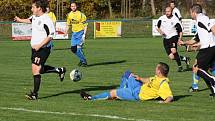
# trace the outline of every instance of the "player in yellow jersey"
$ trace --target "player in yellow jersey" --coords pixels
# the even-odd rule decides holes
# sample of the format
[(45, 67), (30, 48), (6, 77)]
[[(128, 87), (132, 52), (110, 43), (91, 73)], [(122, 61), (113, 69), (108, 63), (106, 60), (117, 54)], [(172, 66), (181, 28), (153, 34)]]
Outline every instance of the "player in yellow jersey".
[(82, 49), (82, 46), (85, 40), (86, 33), (87, 29), (87, 25), (88, 25), (86, 21), (87, 19), (85, 15), (81, 12), (77, 10), (77, 4), (75, 2), (71, 2), (71, 7), (70, 5), (71, 11), (68, 15), (67, 20), (67, 26), (65, 34), (66, 36), (70, 27), (72, 28), (71, 47), (71, 51), (80, 59), (80, 63), (77, 65), (85, 67), (87, 66), (87, 62)]
[(123, 75), (121, 79), (120, 87), (116, 89), (110, 90), (112, 91), (102, 93), (94, 96), (92, 96), (83, 91), (80, 92), (81, 97), (86, 100), (101, 100), (112, 99), (129, 100), (133, 101), (142, 100), (142, 101), (147, 100), (160, 98), (163, 99), (158, 102), (163, 103), (168, 103), (173, 101), (173, 95), (169, 85), (169, 80), (167, 76), (169, 71), (169, 67), (166, 63), (160, 62), (156, 67), (155, 71), (155, 75), (154, 77), (142, 78), (136, 75), (135, 75), (129, 71), (126, 71)]
[(47, 7), (47, 13), (49, 17), (50, 17), (54, 24), (55, 26), (56, 24), (56, 17), (54, 13), (50, 11), (50, 9), (51, 8)]

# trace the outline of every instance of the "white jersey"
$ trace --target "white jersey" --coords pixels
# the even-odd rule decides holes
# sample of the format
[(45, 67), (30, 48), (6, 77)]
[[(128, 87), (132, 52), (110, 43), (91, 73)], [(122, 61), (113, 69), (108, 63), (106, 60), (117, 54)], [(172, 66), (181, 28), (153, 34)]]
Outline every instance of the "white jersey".
[(175, 7), (172, 11), (172, 14), (178, 18), (180, 20), (182, 17), (178, 8)]
[(210, 29), (211, 29), (212, 25), (210, 21), (209, 17), (201, 13), (197, 15), (196, 24), (197, 28), (197, 32), (200, 40), (200, 49), (202, 49), (215, 46), (215, 40), (213, 35)]
[[(181, 24), (179, 20), (176, 16), (172, 16), (171, 18), (167, 18), (167, 17), (168, 16), (165, 15), (161, 16), (158, 20), (158, 22), (161, 21), (160, 29), (164, 32), (166, 36), (165, 38), (168, 39), (174, 36), (178, 35), (178, 33), (176, 29), (176, 24), (179, 24), (181, 27)], [(157, 24), (158, 26), (158, 23)]]
[[(46, 38), (49, 37), (53, 38), (53, 36), (55, 32), (54, 24), (53, 23), (49, 16), (46, 14), (44, 14), (40, 16), (36, 16), (34, 15), (29, 18), (31, 20), (32, 24), (32, 31), (31, 46), (39, 44)], [(50, 45), (51, 42), (49, 42), (47, 46)]]

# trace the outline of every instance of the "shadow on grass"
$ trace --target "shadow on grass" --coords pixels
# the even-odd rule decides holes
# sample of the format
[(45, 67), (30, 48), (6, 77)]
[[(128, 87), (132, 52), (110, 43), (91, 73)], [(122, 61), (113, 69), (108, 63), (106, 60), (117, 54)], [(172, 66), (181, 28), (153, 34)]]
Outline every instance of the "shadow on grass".
[(54, 48), (56, 49), (52, 49), (55, 50), (70, 50), (72, 48)]
[(55, 97), (62, 95), (75, 93), (78, 94), (81, 92), (79, 91), (87, 91), (85, 92), (90, 91), (105, 90), (115, 89), (120, 85), (113, 85), (111, 86), (86, 86), (86, 88), (79, 89), (77, 90), (67, 91), (59, 93), (46, 96), (37, 98), (40, 99), (44, 99), (48, 98)]
[(183, 98), (189, 97), (193, 95), (177, 95), (175, 96), (174, 97), (174, 101), (177, 101)]
[(103, 62), (91, 64), (88, 65), (88, 67), (96, 66), (103, 65), (108, 65), (112, 64), (125, 63), (127, 61), (125, 60), (121, 60), (119, 61), (115, 61)]

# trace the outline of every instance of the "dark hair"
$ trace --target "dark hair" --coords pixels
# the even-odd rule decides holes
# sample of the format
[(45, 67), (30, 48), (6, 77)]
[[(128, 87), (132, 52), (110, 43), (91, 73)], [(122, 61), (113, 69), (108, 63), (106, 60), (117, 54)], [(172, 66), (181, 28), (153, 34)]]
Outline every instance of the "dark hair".
[(202, 13), (202, 6), (199, 4), (193, 4), (190, 9), (191, 9), (192, 12), (198, 13)]
[(71, 0), (70, 3), (71, 4), (76, 4), (77, 6), (77, 2), (75, 0)]
[(176, 4), (175, 0), (173, 0), (168, 3), (172, 3)]
[(158, 67), (160, 71), (163, 76), (167, 77), (169, 72), (169, 67), (166, 63), (160, 62), (158, 63), (159, 67)]
[(47, 10), (48, 4), (48, 0), (33, 0), (32, 3), (35, 4), (35, 5), (38, 9), (40, 7), (42, 9), (42, 13), (43, 11), (45, 13)]

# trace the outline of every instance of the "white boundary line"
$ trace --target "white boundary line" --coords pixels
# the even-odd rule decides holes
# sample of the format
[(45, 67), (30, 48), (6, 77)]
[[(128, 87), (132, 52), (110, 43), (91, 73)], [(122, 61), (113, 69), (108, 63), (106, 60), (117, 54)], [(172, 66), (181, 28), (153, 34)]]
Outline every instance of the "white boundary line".
[(50, 114), (65, 115), (80, 116), (96, 117), (104, 118), (113, 119), (123, 120), (138, 121), (153, 121), (151, 120), (139, 119), (127, 118), (116, 116), (107, 115), (91, 114), (84, 114), (76, 113), (60, 112), (45, 111), (43, 110), (33, 110), (22, 108), (16, 108), (4, 107), (0, 107), (1, 110), (10, 110), (15, 111), (30, 112), (37, 113)]

